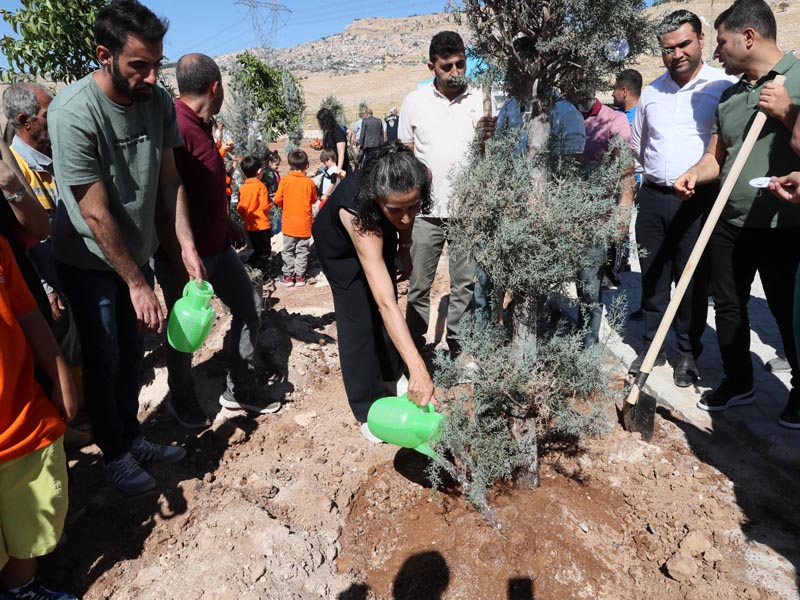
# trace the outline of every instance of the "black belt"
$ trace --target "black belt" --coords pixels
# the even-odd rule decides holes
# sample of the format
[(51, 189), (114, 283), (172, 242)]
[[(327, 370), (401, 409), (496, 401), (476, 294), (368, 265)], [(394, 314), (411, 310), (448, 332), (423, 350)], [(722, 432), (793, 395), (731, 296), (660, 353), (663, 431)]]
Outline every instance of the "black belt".
[(674, 187), (670, 186), (665, 186), (661, 185), (645, 180), (642, 186), (665, 194), (675, 194)]

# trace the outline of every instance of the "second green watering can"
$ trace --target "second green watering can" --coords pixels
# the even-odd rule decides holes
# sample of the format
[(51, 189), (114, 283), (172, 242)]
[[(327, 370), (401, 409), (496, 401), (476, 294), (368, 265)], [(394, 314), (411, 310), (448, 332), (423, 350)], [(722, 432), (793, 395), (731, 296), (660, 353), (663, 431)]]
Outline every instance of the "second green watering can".
[(432, 403), (421, 408), (408, 399), (406, 394), (398, 397), (387, 397), (376, 400), (372, 405), (368, 413), (368, 426), (371, 433), (385, 442), (407, 448), (411, 448), (432, 458), (436, 456), (429, 443), (436, 440), (436, 434), (444, 415), (436, 412)]
[(179, 352), (192, 353), (199, 349), (212, 329), (216, 314), (210, 303), (214, 293), (212, 285), (206, 281), (189, 281), (184, 288), (182, 296), (173, 306), (169, 320), (167, 331), (167, 338), (170, 345)]

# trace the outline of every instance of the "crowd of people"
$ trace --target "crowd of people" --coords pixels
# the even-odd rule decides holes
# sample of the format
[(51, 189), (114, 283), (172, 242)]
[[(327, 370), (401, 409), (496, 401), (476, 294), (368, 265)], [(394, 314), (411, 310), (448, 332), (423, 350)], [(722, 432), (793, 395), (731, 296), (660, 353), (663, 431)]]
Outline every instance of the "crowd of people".
[[(35, 83), (15, 83), (3, 93), (3, 109), (15, 134), (10, 148), (0, 142), (0, 400), (0, 564), (4, 597), (71, 600), (75, 596), (46, 589), (35, 579), (36, 557), (53, 551), (62, 534), (67, 505), (65, 430), (77, 411), (81, 394), (107, 482), (124, 492), (138, 495), (158, 485), (145, 466), (153, 460), (171, 464), (185, 458), (184, 448), (147, 441), (138, 421), (139, 377), (146, 332), (161, 332), (170, 309), (190, 281), (208, 281), (232, 314), (225, 346), (227, 374), (219, 405), (262, 415), (280, 410), (280, 401), (266, 397), (257, 344), (263, 303), (234, 247), (250, 241), (253, 265), (268, 265), (276, 226), (283, 239), (281, 282), (288, 288), (312, 283), (307, 266), (312, 241), (333, 296), (343, 382), (350, 408), (365, 437), (375, 442), (366, 417), (375, 399), (404, 392), (421, 407), (435, 401), (434, 383), (423, 356), (429, 326), (431, 289), (452, 218), (450, 173), (462, 163), (476, 135), (487, 141), (499, 127), (516, 131), (519, 153), (528, 153), (527, 130), (532, 110), (514, 98), (485, 112), (483, 92), (465, 83), (466, 49), (459, 34), (444, 30), (431, 38), (428, 65), (434, 80), (412, 92), (381, 122), (368, 107), (348, 133), (327, 108), (316, 113), (322, 136), (320, 186), (307, 175), (309, 157), (302, 149), (288, 152), (289, 173), (279, 175), (280, 155), (225, 160), (237, 146), (213, 125), (225, 99), (221, 73), (213, 59), (200, 53), (182, 56), (175, 67), (179, 96), (175, 101), (156, 83), (168, 24), (136, 0), (116, 0), (99, 10), (93, 27), (100, 69), (53, 95)], [(618, 203), (623, 214), (636, 205), (635, 238), (641, 249), (642, 303), (634, 317), (644, 319), (642, 351), (629, 368), (637, 373), (701, 228), (758, 110), (769, 118), (719, 220), (674, 322), (679, 357), (674, 366), (674, 384), (683, 387), (696, 383), (709, 295), (713, 298), (725, 378), (698, 400), (700, 409), (718, 411), (755, 402), (746, 301), (757, 272), (780, 331), (792, 383), (779, 424), (800, 430), (800, 398), (794, 316), (800, 250), (792, 242), (800, 227), (800, 64), (776, 46), (776, 18), (764, 0), (738, 0), (716, 18), (718, 70), (702, 60), (705, 39), (699, 18), (687, 9), (667, 15), (657, 32), (665, 73), (644, 88), (640, 73), (626, 69), (615, 79), (612, 108), (590, 94), (554, 89), (550, 116), (556, 152), (586, 164), (604, 159), (621, 138), (635, 159), (623, 174)], [(445, 340), (453, 357), (460, 355), (459, 322), (471, 310), (493, 319), (493, 284), (472, 258), (448, 248), (449, 300)], [(576, 274), (584, 348), (597, 343), (602, 317), (602, 280), (618, 273), (626, 251), (597, 246), (587, 255), (585, 268)], [(182, 427), (199, 429), (211, 425), (197, 398), (190, 356), (167, 345), (168, 411)], [(236, 205), (245, 231), (230, 217), (234, 170), (244, 174)], [(521, 73), (509, 74), (521, 98), (530, 96), (533, 84)], [(410, 278), (406, 314), (397, 304), (397, 282)], [(535, 51), (530, 39), (519, 38), (514, 47), (520, 57)], [(750, 179), (771, 176), (767, 189), (750, 186)], [(167, 312), (153, 290), (156, 278), (163, 292)], [(357, 147), (357, 165), (351, 163), (347, 144)], [(279, 225), (270, 215), (273, 205), (282, 208)]]

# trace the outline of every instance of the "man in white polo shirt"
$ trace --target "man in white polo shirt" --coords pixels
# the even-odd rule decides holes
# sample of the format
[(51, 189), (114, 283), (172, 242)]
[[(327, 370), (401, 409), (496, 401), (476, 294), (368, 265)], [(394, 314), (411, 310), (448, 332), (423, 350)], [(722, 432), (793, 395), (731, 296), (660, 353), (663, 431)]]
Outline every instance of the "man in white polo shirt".
[[(495, 119), (483, 117), (483, 95), (480, 90), (467, 86), (464, 77), (466, 70), (466, 56), (464, 42), (456, 32), (442, 30), (433, 37), (430, 45), (428, 67), (434, 76), (433, 82), (408, 94), (402, 103), (398, 135), (400, 141), (413, 149), (415, 154), (432, 172), (431, 213), (417, 217), (414, 224), (411, 252), (413, 267), (409, 286), (406, 320), (417, 347), (423, 347), (430, 314), (430, 291), (446, 238), (445, 229), (449, 216), (450, 182), (449, 177), (454, 168), (466, 159), (477, 128), (483, 128), (484, 139), (492, 135)], [(459, 354), (458, 321), (472, 305), (475, 281), (476, 263), (472, 257), (462, 255), (449, 249), (450, 294), (447, 321), (447, 341), (452, 356)]]
[[(718, 181), (701, 187), (690, 200), (682, 202), (672, 187), (678, 176), (700, 159), (710, 139), (720, 95), (737, 80), (702, 61), (704, 36), (699, 18), (689, 10), (678, 10), (665, 17), (658, 30), (658, 39), (666, 72), (643, 90), (631, 130), (633, 151), (643, 168), (642, 186), (637, 194), (636, 240), (647, 251), (640, 259), (642, 274), (642, 309), (644, 321), (644, 347), (628, 370), (635, 374), (640, 368), (646, 351), (656, 332), (670, 299), (672, 283), (678, 281), (718, 191)], [(700, 377), (695, 361), (703, 349), (700, 340), (706, 324), (708, 286), (708, 272), (702, 261), (678, 309), (674, 324), (679, 355), (673, 374), (674, 382), (678, 387), (689, 387)], [(662, 353), (655, 364), (663, 364), (665, 359)]]

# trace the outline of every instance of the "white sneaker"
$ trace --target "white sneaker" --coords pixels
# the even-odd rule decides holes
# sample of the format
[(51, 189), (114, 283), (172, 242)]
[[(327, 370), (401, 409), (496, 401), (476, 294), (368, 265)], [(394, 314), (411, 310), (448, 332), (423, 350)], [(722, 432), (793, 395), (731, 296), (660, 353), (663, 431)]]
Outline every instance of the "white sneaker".
[(360, 429), (361, 433), (365, 439), (369, 441), (374, 444), (381, 444), (386, 442), (376, 436), (371, 432), (367, 422), (361, 424)]
[(133, 494), (142, 493), (156, 487), (156, 483), (153, 477), (139, 465), (130, 453), (125, 453), (113, 461), (103, 464), (104, 475), (107, 481), (122, 492)]
[(218, 402), (221, 406), (230, 410), (245, 410), (261, 414), (270, 414), (279, 411), (282, 405), (279, 401), (270, 402), (256, 397), (253, 393), (240, 392), (235, 395), (226, 389), (220, 397)]

